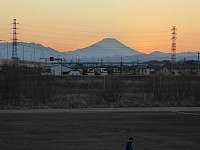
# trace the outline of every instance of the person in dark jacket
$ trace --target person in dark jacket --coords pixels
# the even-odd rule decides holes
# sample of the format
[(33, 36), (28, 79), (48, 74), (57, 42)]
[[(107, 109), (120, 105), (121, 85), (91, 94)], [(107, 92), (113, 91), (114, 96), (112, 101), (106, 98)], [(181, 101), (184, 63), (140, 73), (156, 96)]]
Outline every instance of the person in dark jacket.
[(126, 150), (133, 150), (132, 143), (133, 145), (133, 139), (134, 138), (130, 137), (126, 144), (125, 149)]

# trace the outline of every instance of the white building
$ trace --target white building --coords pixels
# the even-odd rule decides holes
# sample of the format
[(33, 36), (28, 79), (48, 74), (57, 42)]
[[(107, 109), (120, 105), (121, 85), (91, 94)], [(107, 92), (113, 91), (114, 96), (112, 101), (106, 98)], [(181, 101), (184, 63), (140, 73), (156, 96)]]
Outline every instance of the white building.
[(108, 74), (107, 68), (100, 68), (100, 74), (103, 76), (107, 76)]
[(95, 74), (95, 69), (93, 68), (87, 68), (87, 75), (90, 76), (94, 76)]
[(68, 75), (71, 76), (78, 76), (82, 75), (80, 71), (78, 70), (73, 70), (69, 72)]
[(72, 69), (62, 64), (53, 64), (48, 66), (47, 65), (45, 74), (51, 75), (58, 76), (68, 75)]

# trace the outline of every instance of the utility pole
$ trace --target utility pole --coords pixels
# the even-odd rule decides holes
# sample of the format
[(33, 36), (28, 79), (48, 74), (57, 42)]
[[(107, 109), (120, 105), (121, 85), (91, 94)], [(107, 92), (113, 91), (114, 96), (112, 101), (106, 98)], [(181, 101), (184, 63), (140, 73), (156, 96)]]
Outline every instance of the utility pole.
[(17, 26), (18, 22), (17, 24), (16, 19), (13, 19), (13, 24), (12, 22), (13, 26), (12, 30), (13, 28), (13, 34), (12, 32), (13, 36), (13, 40), (12, 38), (13, 44), (12, 57), (12, 59), (17, 60), (18, 59), (17, 54), (17, 39), (18, 41), (17, 37), (17, 33), (18, 35), (17, 30)]
[(176, 41), (177, 37), (176, 39), (177, 32), (176, 34), (177, 29), (176, 26), (173, 26), (171, 30), (172, 31), (171, 36), (172, 36), (171, 41), (172, 39), (171, 52), (171, 63), (175, 63), (176, 61)]
[(200, 52), (198, 52), (198, 64), (200, 61)]
[(103, 59), (101, 57), (101, 66), (103, 66)]
[(120, 68), (120, 74), (122, 74), (122, 70), (123, 62), (122, 56), (121, 55), (121, 59)]

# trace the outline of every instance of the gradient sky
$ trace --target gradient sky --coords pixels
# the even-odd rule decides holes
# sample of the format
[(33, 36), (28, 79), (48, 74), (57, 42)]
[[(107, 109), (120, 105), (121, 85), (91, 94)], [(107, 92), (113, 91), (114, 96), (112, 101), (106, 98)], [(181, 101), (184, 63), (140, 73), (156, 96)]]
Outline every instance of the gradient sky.
[(88, 46), (101, 40), (104, 38), (115, 38), (132, 48), (141, 52), (150, 53), (154, 51), (171, 52), (171, 30), (172, 26), (177, 26), (177, 52), (184, 52), (189, 51), (193, 52), (200, 51), (200, 0), (0, 0), (0, 39), (3, 40), (11, 41), (12, 35), (11, 24), (13, 19), (16, 18), (19, 23), (18, 28), (19, 36), (18, 34), (19, 41), (40, 43), (45, 46), (53, 48), (60, 51), (69, 51)]

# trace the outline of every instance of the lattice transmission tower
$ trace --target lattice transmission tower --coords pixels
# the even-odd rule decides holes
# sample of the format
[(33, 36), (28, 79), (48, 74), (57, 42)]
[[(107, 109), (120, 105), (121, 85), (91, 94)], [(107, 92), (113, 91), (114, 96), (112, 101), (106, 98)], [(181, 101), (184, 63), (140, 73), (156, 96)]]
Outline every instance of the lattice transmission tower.
[(176, 44), (177, 34), (177, 30), (176, 26), (173, 26), (171, 30), (172, 31), (171, 35), (172, 37), (171, 38), (172, 42), (171, 49), (171, 63), (175, 63), (176, 61)]
[(17, 36), (18, 33), (17, 32), (18, 27), (17, 29), (17, 24), (18, 24), (16, 20), (17, 19), (13, 19), (13, 24), (12, 22), (13, 26), (12, 30), (13, 28), (13, 34), (12, 32), (13, 38), (12, 37), (13, 44), (12, 42), (13, 47), (12, 52), (12, 59), (18, 59), (17, 54), (17, 39), (18, 41)]

